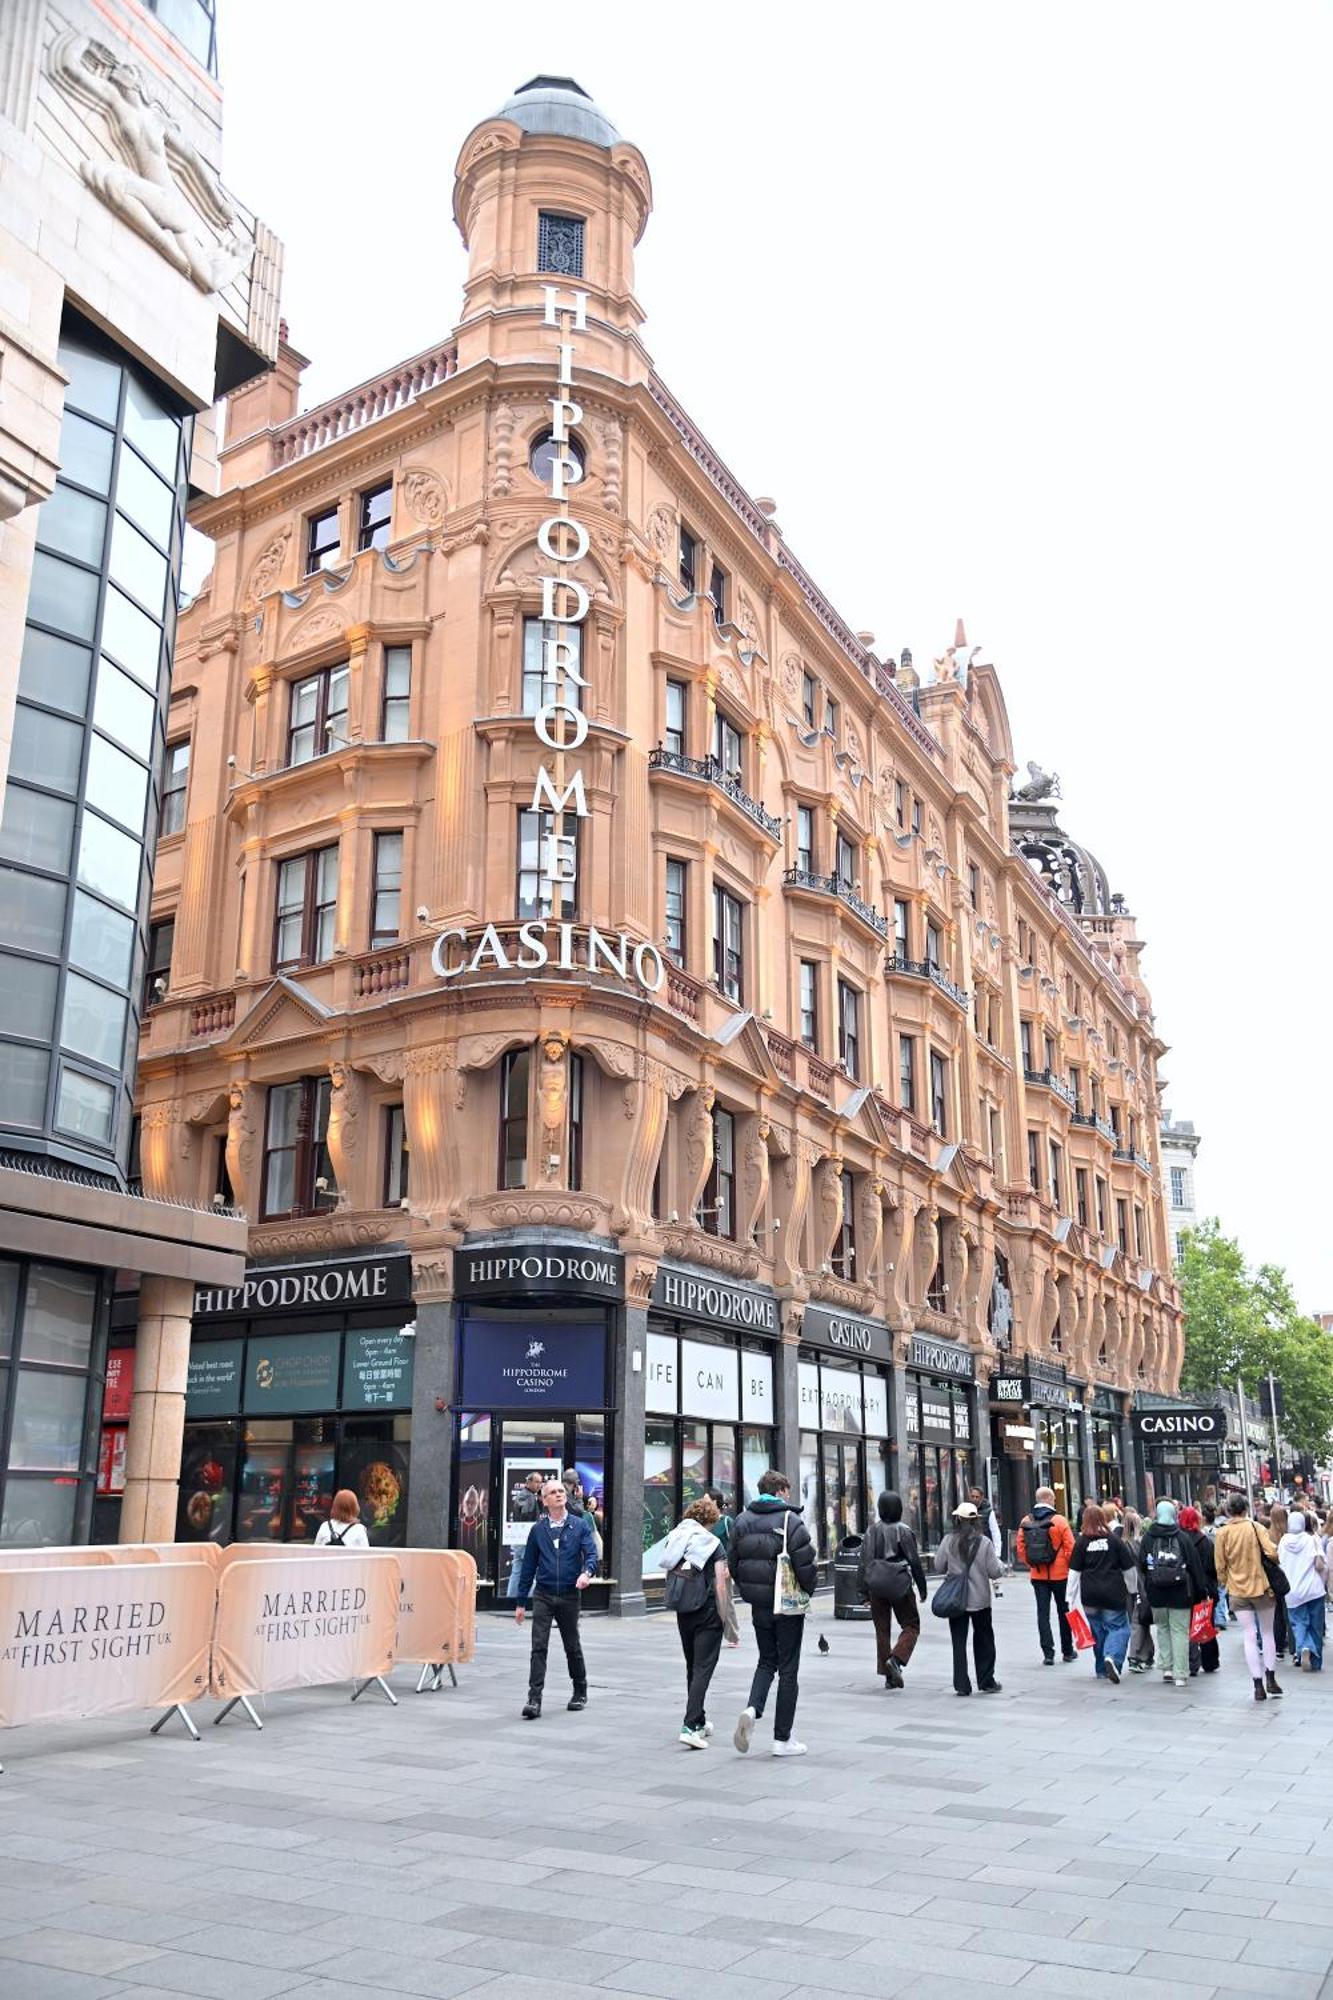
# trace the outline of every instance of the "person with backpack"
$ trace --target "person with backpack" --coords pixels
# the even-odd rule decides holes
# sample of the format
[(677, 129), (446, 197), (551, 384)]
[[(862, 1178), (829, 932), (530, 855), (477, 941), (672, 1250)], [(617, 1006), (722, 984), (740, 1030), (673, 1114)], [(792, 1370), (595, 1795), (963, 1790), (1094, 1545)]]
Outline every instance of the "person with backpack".
[(320, 1525), (315, 1538), (315, 1545), (367, 1550), (370, 1546), (368, 1533), (359, 1518), (359, 1503), (355, 1492), (350, 1489), (342, 1489), (334, 1494), (329, 1517)]
[(792, 1731), (799, 1692), (799, 1664), (807, 1604), (817, 1584), (817, 1557), (802, 1511), (791, 1502), (789, 1478), (774, 1467), (759, 1477), (757, 1497), (735, 1518), (729, 1539), (728, 1558), (734, 1589), (750, 1604), (759, 1656), (747, 1705), (738, 1719), (733, 1739), (737, 1752), (747, 1753), (775, 1676), (778, 1680), (773, 1756), (802, 1756), (807, 1747), (793, 1738)]
[(981, 1532), (977, 1507), (971, 1501), (960, 1503), (953, 1512), (953, 1531), (944, 1538), (934, 1557), (934, 1572), (947, 1576), (935, 1603), (938, 1609), (949, 1595), (958, 1599), (958, 1609), (947, 1612), (952, 1644), (954, 1694), (968, 1697), (973, 1693), (968, 1673), (967, 1638), (970, 1625), (978, 1689), (983, 1695), (1001, 1692), (1001, 1685), (995, 1678), (996, 1653), (992, 1609), (992, 1585), (1002, 1574), (1002, 1567), (991, 1540)]
[(1094, 1639), (1093, 1662), (1095, 1675), (1119, 1685), (1130, 1637), (1126, 1575), (1135, 1569), (1135, 1557), (1122, 1536), (1113, 1532), (1103, 1508), (1091, 1502), (1085, 1509), (1078, 1538), (1070, 1558), (1070, 1573), (1079, 1579), (1080, 1601)]
[(1179, 1527), (1194, 1545), (1201, 1564), (1214, 1627), (1214, 1636), (1211, 1640), (1189, 1641), (1189, 1672), (1192, 1679), (1201, 1672), (1210, 1673), (1217, 1671), (1220, 1665), (1220, 1651), (1216, 1635), (1219, 1586), (1217, 1582), (1213, 1544), (1204, 1527), (1202, 1512), (1191, 1505), (1179, 1509)]
[(1051, 1606), (1053, 1601), (1058, 1615), (1061, 1657), (1064, 1663), (1071, 1663), (1077, 1658), (1067, 1619), (1067, 1577), (1076, 1539), (1067, 1519), (1056, 1511), (1054, 1490), (1049, 1487), (1038, 1488), (1033, 1508), (1020, 1525), (1015, 1546), (1017, 1560), (1027, 1566), (1034, 1593), (1039, 1637), (1044, 1665), (1054, 1665), (1055, 1651), (1051, 1625)]
[(733, 1618), (729, 1636), (719, 1597), (719, 1585), (725, 1591), (727, 1568), (718, 1529), (720, 1516), (713, 1496), (706, 1494), (686, 1509), (683, 1519), (667, 1536), (661, 1557), (666, 1576), (665, 1607), (675, 1613), (686, 1665), (686, 1707), (678, 1741), (691, 1750), (705, 1750), (713, 1729), (706, 1716), (706, 1698), (725, 1636), (738, 1645), (740, 1635)]
[(1278, 1559), (1278, 1551), (1267, 1531), (1249, 1517), (1249, 1503), (1244, 1493), (1233, 1493), (1227, 1501), (1228, 1519), (1215, 1536), (1214, 1553), (1218, 1580), (1228, 1593), (1231, 1611), (1241, 1629), (1247, 1663), (1252, 1679), (1255, 1702), (1284, 1695), (1275, 1675), (1274, 1613), (1277, 1594), (1272, 1573), (1280, 1579), (1279, 1588), (1287, 1582)]
[[(903, 1672), (920, 1637), (920, 1614), (913, 1590), (924, 1604), (927, 1598), (927, 1582), (914, 1532), (902, 1522), (903, 1506), (900, 1494), (885, 1490), (877, 1501), (877, 1518), (862, 1541), (859, 1562), (859, 1581), (862, 1599), (869, 1602), (876, 1635), (877, 1671), (888, 1690), (903, 1688)], [(892, 1621), (896, 1617), (899, 1628), (897, 1640), (892, 1640)]]
[(1165, 1498), (1157, 1504), (1153, 1523), (1147, 1529), (1140, 1545), (1139, 1568), (1145, 1594), (1152, 1609), (1154, 1624), (1160, 1639), (1164, 1683), (1184, 1688), (1189, 1680), (1189, 1630), (1192, 1607), (1208, 1595), (1204, 1568), (1194, 1543), (1180, 1528), (1176, 1503)]

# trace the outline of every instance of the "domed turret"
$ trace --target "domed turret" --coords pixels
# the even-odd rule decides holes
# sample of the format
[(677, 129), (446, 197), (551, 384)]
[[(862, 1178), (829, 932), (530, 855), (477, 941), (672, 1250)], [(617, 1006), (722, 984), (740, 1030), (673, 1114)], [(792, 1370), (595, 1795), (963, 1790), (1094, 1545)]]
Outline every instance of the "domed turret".
[(496, 115), (520, 126), (526, 133), (567, 137), (608, 148), (620, 143), (621, 136), (606, 115), (573, 78), (540, 74), (513, 92)]
[(1095, 856), (1065, 833), (1057, 822), (1058, 779), (1049, 778), (1032, 764), (1033, 779), (1010, 800), (1009, 819), (1012, 844), (1070, 912), (1080, 918), (1125, 915), (1123, 898), (1111, 894), (1106, 872)]

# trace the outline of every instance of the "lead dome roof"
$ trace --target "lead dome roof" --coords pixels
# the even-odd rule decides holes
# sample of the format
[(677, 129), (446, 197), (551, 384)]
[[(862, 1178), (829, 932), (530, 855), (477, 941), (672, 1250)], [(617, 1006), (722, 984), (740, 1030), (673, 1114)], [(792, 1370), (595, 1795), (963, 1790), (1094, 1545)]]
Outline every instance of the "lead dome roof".
[(520, 87), (509, 97), (496, 115), (513, 122), (529, 133), (567, 137), (609, 149), (621, 141), (621, 136), (604, 112), (572, 77), (539, 74)]

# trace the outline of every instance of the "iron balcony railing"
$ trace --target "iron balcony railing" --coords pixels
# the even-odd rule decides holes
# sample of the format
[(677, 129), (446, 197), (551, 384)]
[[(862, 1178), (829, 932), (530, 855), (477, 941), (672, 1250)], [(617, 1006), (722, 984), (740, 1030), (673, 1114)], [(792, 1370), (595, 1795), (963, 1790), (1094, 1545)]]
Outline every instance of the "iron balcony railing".
[(972, 996), (949, 979), (939, 966), (930, 961), (915, 961), (893, 953), (887, 959), (885, 967), (886, 975), (902, 974), (927, 980), (965, 1011), (971, 1010)]
[(784, 886), (835, 896), (883, 940), (888, 934), (888, 919), (864, 901), (844, 879), (835, 873), (825, 874), (799, 867), (792, 867), (783, 872)]
[(650, 752), (649, 770), (663, 770), (709, 783), (722, 792), (775, 842), (780, 839), (782, 823), (744, 790), (737, 775), (726, 771), (718, 759), (710, 755), (700, 758), (692, 758), (659, 745)]
[(1076, 1111), (1076, 1099), (1070, 1086), (1054, 1071), (1048, 1068), (1042, 1069), (1024, 1068), (1025, 1082), (1049, 1089), (1072, 1109)]

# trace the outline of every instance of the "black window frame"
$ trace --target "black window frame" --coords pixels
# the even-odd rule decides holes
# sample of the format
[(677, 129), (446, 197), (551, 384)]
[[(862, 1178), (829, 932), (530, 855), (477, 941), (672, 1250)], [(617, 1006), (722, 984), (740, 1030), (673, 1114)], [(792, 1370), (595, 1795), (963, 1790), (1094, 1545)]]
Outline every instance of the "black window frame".
[[(723, 776), (744, 783), (744, 758), (746, 738), (745, 733), (721, 705), (717, 705), (714, 710), (713, 734), (710, 749), (711, 756)], [(728, 761), (728, 755), (734, 741), (734, 761)]]
[(898, 1036), (898, 1089), (899, 1107), (915, 1118), (917, 1110), (917, 1037), (900, 1032)]
[(386, 1208), (402, 1208), (409, 1196), (410, 1152), (407, 1136), (404, 1104), (400, 1101), (383, 1106), (383, 1129), (384, 1165), (382, 1206)]
[(796, 810), (796, 866), (807, 873), (815, 872), (816, 851), (815, 840), (815, 811), (812, 806), (798, 802)]
[[(532, 1066), (530, 1045), (523, 1045), (505, 1052), (498, 1067), (498, 1151), (496, 1185), (501, 1191), (528, 1187), (528, 1157)], [(511, 1108), (516, 1089), (515, 1075), (521, 1075), (521, 1096), (518, 1108)], [(510, 1163), (521, 1163), (521, 1178), (509, 1178)], [(522, 1153), (511, 1149), (511, 1137), (521, 1137)]]
[(1031, 1190), (1040, 1196), (1042, 1189), (1040, 1150), (1040, 1134), (1033, 1128), (1027, 1128), (1028, 1179)]
[[(183, 833), (185, 829), (190, 767), (191, 737), (187, 735), (168, 741), (165, 747), (158, 841)], [(177, 754), (184, 751), (183, 761)]]
[(848, 1282), (854, 1282), (856, 1275), (855, 1265), (857, 1252), (855, 1219), (856, 1201), (855, 1177), (851, 1169), (844, 1166), (840, 1174), (840, 1184), (843, 1200), (842, 1219), (830, 1262), (833, 1273)]
[(806, 727), (811, 730), (816, 730), (818, 726), (818, 709), (819, 683), (817, 678), (806, 668), (802, 674), (802, 712)]
[[(718, 991), (742, 1006), (745, 1002), (745, 924), (746, 904), (721, 883), (715, 882), (713, 889), (713, 944), (714, 978)], [(727, 941), (727, 918), (734, 913), (736, 944)]]
[(718, 626), (729, 620), (728, 596), (730, 581), (729, 574), (715, 558), (710, 561), (709, 595), (712, 600), (714, 621)]
[(858, 877), (856, 871), (859, 849), (857, 843), (846, 834), (839, 824), (835, 833), (834, 860), (833, 874), (838, 887), (854, 894), (858, 893)]
[[(269, 1085), (266, 1095), (260, 1182), (260, 1221), (324, 1213), (336, 1206), (338, 1190), (327, 1145), (328, 1116), (331, 1105), (331, 1079), (327, 1074), (302, 1077)], [(296, 1136), (290, 1145), (274, 1147), (271, 1143), (275, 1097), (279, 1092), (297, 1090)], [(291, 1207), (281, 1209), (269, 1208), (270, 1159), (287, 1151), (293, 1155)], [(328, 1183), (322, 1192), (315, 1183), (322, 1178)]]
[[(370, 893), (370, 924), (369, 949), (375, 950), (398, 942), (402, 935), (402, 898), (405, 855), (405, 831), (401, 829), (374, 829), (372, 837), (372, 863)], [(386, 885), (383, 880), (382, 856), (387, 842), (398, 841), (397, 883)], [(379, 923), (381, 897), (395, 897), (395, 921), (392, 930), (382, 929)]]
[(910, 905), (907, 899), (895, 897), (893, 906), (894, 922), (894, 947), (896, 957), (901, 961), (910, 961), (911, 951)]
[(705, 1233), (735, 1241), (736, 1216), (735, 1205), (735, 1114), (723, 1106), (715, 1103), (712, 1113), (713, 1147), (710, 1168), (702, 1199), (699, 1221)]
[[(550, 921), (554, 913), (554, 900), (549, 879), (540, 874), (541, 845), (554, 831), (554, 813), (551, 808), (519, 807), (516, 814), (515, 883), (514, 906), (517, 921)], [(561, 838), (572, 838), (574, 845), (574, 876), (560, 881), (560, 920), (578, 921), (581, 871), (581, 820), (575, 811), (565, 811)], [(535, 821), (539, 860), (537, 870), (526, 870), (522, 864), (526, 820)], [(524, 878), (532, 874), (538, 887), (535, 899), (524, 900)], [(543, 884), (547, 902), (543, 908)]]
[[(669, 677), (666, 682), (664, 717), (663, 746), (669, 754), (681, 756), (686, 755), (688, 723), (688, 682)], [(679, 728), (673, 727), (672, 714), (673, 705), (679, 705)]]
[[(320, 921), (325, 912), (333, 912), (336, 919), (340, 865), (339, 842), (333, 841), (289, 855), (275, 857), (271, 966), (274, 972), (329, 963), (332, 957), (336, 940), (336, 921), (330, 934), (328, 951), (320, 956), (318, 950)], [(280, 957), (280, 933), (284, 916), (297, 907), (294, 903), (285, 910), (281, 899), (284, 870), (299, 863), (305, 865), (301, 910), (300, 949), (295, 957)], [(321, 858), (329, 854), (335, 857), (333, 895), (321, 900), (318, 891)]]
[[(686, 860), (668, 855), (665, 859), (664, 897), (664, 951), (674, 962), (684, 969), (687, 961), (688, 931), (688, 889), (689, 865)], [(676, 887), (673, 892), (673, 871), (676, 871)], [(673, 898), (676, 906), (673, 911)]]
[(1075, 1167), (1075, 1203), (1077, 1220), (1082, 1227), (1087, 1228), (1089, 1224), (1090, 1209), (1089, 1200), (1088, 1171), (1083, 1167)]
[[(335, 501), (332, 506), (306, 516), (305, 555), (305, 576), (311, 576), (319, 573), (328, 566), (324, 558), (331, 555), (336, 562), (341, 550), (341, 505)], [(334, 538), (331, 543), (320, 540), (320, 530), (332, 523)]]
[[(413, 673), (412, 648), (410, 644), (392, 643), (383, 647), (380, 735), (380, 742), (410, 741), (410, 711)], [(396, 658), (405, 658), (407, 666), (407, 683), (405, 691), (400, 692), (392, 690), (390, 680), (391, 666)], [(390, 733), (390, 719), (401, 712), (403, 717), (402, 734)]]
[(698, 562), (701, 551), (700, 539), (687, 528), (683, 521), (678, 525), (678, 562), (677, 573), (678, 581), (687, 595), (692, 596), (697, 588)]
[(571, 1191), (581, 1191), (583, 1168), (584, 1104), (585, 1065), (583, 1056), (578, 1051), (571, 1051), (568, 1057), (568, 1141), (567, 1146), (568, 1184)]
[[(288, 684), (288, 722), (285, 750), (284, 768), (297, 768), (347, 746), (346, 720), (349, 714), (350, 694), (350, 660), (343, 659), (294, 678)], [(294, 718), (299, 691), (313, 684), (316, 688), (315, 711), (313, 719), (297, 724)], [(293, 740), (307, 730), (313, 731), (313, 747), (309, 757), (293, 758)], [(330, 697), (335, 679), (341, 675), (345, 703), (340, 707), (330, 707)], [(343, 741), (335, 746), (332, 740), (332, 733), (338, 717), (344, 720)]]
[[(144, 965), (142, 1008), (145, 1014), (169, 994), (176, 914), (173, 910), (169, 915), (150, 922)], [(162, 983), (162, 993), (158, 994), (153, 990), (159, 979)], [(165, 954), (160, 949), (164, 937), (166, 941)]]
[[(818, 961), (800, 960), (798, 964), (798, 980), (797, 1003), (799, 1038), (802, 1045), (818, 1053), (820, 1007), (819, 1003), (820, 965)], [(809, 988), (808, 997), (806, 991), (807, 975)]]
[[(357, 500), (357, 549), (359, 553), (372, 549), (383, 550), (389, 545), (393, 497), (393, 481), (391, 477), (377, 486), (360, 491)], [(381, 518), (371, 520), (371, 510), (379, 502), (386, 502)]]
[(838, 1035), (839, 1059), (849, 1080), (859, 1081), (861, 1046), (861, 991), (853, 985), (839, 976), (838, 983)]
[(930, 1052), (930, 1104), (932, 1129), (940, 1139), (948, 1139), (948, 1058), (940, 1051), (932, 1048)]

